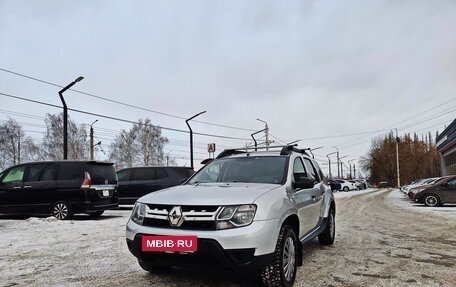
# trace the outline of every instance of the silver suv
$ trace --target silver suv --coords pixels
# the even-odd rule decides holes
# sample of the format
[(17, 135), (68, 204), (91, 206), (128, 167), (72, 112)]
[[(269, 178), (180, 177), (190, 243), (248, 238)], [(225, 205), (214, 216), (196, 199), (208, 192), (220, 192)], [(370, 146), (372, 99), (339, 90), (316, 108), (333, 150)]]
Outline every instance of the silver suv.
[(302, 266), (302, 244), (318, 236), (319, 242), (324, 245), (333, 245), (335, 233), (335, 204), (334, 197), (318, 165), (304, 150), (291, 146), (270, 148), (266, 151), (260, 151), (240, 149), (225, 150), (214, 160), (208, 163), (182, 185), (154, 192), (138, 199), (126, 227), (126, 238), (128, 247), (143, 269), (152, 273), (168, 271), (173, 266), (192, 266), (199, 265), (228, 267), (234, 270), (240, 270), (257, 274), (265, 286), (293, 286), (298, 266)]

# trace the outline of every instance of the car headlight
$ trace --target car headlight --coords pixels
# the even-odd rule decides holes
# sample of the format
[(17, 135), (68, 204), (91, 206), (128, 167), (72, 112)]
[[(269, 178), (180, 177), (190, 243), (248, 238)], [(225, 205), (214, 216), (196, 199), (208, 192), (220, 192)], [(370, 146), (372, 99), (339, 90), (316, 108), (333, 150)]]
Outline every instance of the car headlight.
[(136, 202), (133, 208), (130, 218), (132, 221), (140, 225), (142, 225), (146, 212), (146, 204), (138, 202)]
[(234, 228), (246, 226), (251, 224), (255, 215), (256, 209), (256, 205), (240, 205), (238, 206), (227, 206), (223, 207), (217, 217), (216, 224), (216, 228), (217, 230)]

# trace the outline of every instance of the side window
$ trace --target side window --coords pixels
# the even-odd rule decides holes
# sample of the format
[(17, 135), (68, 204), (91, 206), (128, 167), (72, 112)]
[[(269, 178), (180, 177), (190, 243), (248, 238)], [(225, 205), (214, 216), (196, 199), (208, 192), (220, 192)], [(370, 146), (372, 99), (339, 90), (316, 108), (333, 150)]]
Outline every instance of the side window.
[(167, 172), (164, 168), (157, 168), (156, 171), (156, 179), (163, 179), (169, 177), (169, 176)]
[(313, 161), (314, 166), (317, 172), (317, 174), (319, 177), (319, 181), (325, 181), (325, 176), (322, 171), (320, 167), (316, 161)]
[(49, 164), (34, 164), (29, 166), (28, 173), (28, 177), (26, 181), (47, 181), (52, 180), (54, 179), (55, 171), (55, 164), (51, 164), (47, 163)]
[(20, 166), (12, 169), (5, 175), (1, 182), (2, 184), (6, 184), (17, 183), (21, 182), (23, 179), (25, 168), (25, 166)]
[(117, 173), (118, 181), (129, 181), (130, 179), (131, 173), (132, 175), (132, 170), (130, 169), (128, 170), (124, 170)]
[(57, 179), (59, 180), (63, 180), (84, 179), (84, 170), (83, 165), (79, 163), (63, 162), (59, 164), (58, 175)]
[(54, 180), (55, 176), (55, 164), (48, 164), (50, 165), (46, 166), (41, 175), (40, 180), (41, 181), (49, 181)]
[(306, 158), (304, 158), (304, 162), (308, 176), (311, 179), (315, 181), (319, 181), (319, 176), (318, 176), (316, 171), (310, 160)]
[(140, 168), (135, 170), (134, 179), (134, 180), (138, 181), (145, 180), (152, 180), (156, 179), (156, 173), (155, 168)]
[(294, 180), (297, 181), (301, 177), (307, 177), (306, 171), (305, 170), (304, 165), (301, 158), (299, 157), (297, 158), (296, 158), (293, 164), (293, 172)]
[(454, 179), (448, 182), (447, 183), (449, 187), (456, 187), (456, 179)]

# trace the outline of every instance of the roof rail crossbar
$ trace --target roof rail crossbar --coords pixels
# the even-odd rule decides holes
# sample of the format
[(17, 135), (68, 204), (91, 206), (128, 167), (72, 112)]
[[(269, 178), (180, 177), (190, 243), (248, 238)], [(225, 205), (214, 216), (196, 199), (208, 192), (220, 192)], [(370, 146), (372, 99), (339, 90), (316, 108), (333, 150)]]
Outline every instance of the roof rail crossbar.
[(243, 151), (240, 149), (225, 149), (227, 150), (223, 150), (217, 157), (217, 158), (221, 158), (232, 155), (237, 154), (245, 153), (247, 151)]
[(281, 148), (280, 155), (288, 155), (292, 153), (292, 152), (296, 152), (307, 155), (306, 149), (299, 149), (297, 148), (297, 144), (294, 145), (278, 146), (253, 147), (246, 147), (230, 149), (227, 149), (221, 152), (217, 157), (217, 158), (221, 158), (232, 155), (237, 154), (246, 153), (252, 150), (262, 149), (266, 149)]
[(295, 152), (303, 154), (308, 155), (306, 151), (306, 149), (299, 149), (295, 147), (298, 145), (291, 145), (287, 146), (284, 146), (282, 149), (280, 154), (283, 155), (288, 155), (292, 153), (293, 152)]

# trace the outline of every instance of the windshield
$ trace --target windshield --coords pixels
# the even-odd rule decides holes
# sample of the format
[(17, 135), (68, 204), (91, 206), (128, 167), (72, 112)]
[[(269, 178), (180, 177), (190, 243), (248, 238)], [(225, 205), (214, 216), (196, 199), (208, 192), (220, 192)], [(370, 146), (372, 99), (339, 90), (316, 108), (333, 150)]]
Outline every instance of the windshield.
[(281, 184), (285, 181), (287, 157), (271, 156), (263, 156), (259, 157), (251, 156), (246, 157), (228, 158), (217, 159), (206, 165), (188, 182), (189, 184), (202, 183), (229, 182), (271, 183), (276, 184)]

